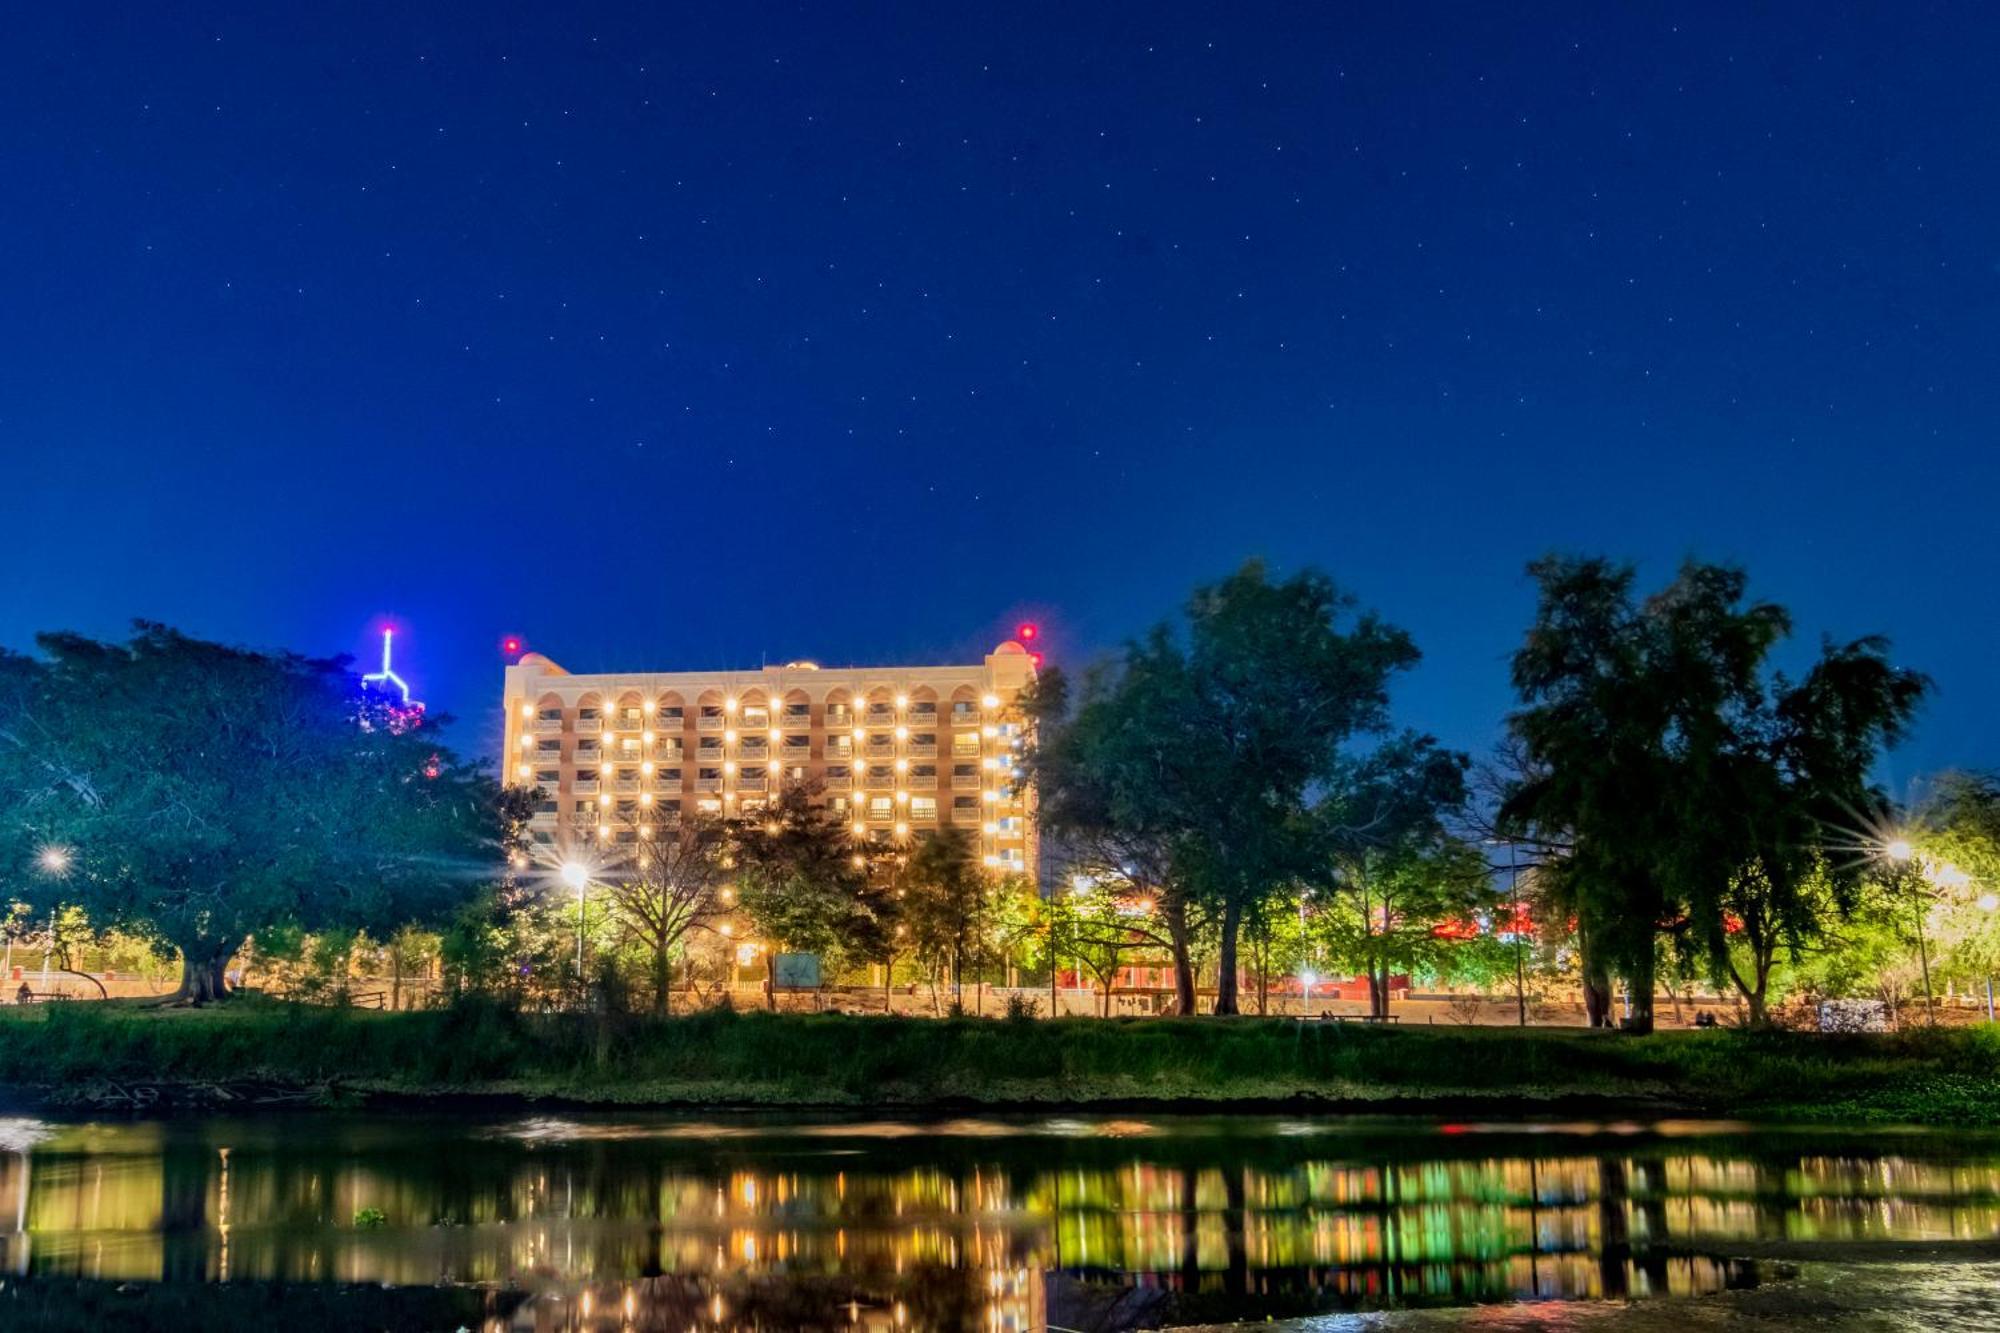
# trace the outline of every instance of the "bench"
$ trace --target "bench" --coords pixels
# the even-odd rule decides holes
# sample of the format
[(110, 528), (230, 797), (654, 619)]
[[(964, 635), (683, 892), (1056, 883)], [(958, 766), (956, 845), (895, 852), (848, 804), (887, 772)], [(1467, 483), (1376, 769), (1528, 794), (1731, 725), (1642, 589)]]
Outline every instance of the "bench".
[(1315, 1017), (1322, 1021), (1377, 1023), (1400, 1023), (1400, 1015), (1347, 1014), (1341, 1013), (1322, 1012)]

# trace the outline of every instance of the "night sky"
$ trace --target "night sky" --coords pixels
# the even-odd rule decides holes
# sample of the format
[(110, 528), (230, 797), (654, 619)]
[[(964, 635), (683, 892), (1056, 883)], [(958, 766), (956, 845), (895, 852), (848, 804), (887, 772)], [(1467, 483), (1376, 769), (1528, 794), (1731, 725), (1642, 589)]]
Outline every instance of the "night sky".
[(1510, 702), (1504, 664), (1533, 607), (1522, 564), (1551, 546), (1632, 557), (1655, 583), (1685, 554), (1739, 560), (1798, 617), (1795, 662), (1825, 634), (1886, 632), (1941, 693), (1885, 777), (2000, 759), (1995, 689), (2000, 311), (2000, 17), (1990, 5), (1558, 5), (1454, 5), (241, 5), (15, 6), (0, 57), (1, 644), (56, 626), (115, 636), (137, 615), (229, 640), (363, 654), (380, 616), (405, 626), (401, 667), (476, 749), (491, 736), (506, 632), (576, 669), (695, 669), (811, 656), (830, 663), (965, 659), (1036, 617), (1058, 662), (1103, 652), (1251, 554), (1320, 567), (1416, 635), (1427, 661), (1398, 694), (1401, 720), (1484, 751)]

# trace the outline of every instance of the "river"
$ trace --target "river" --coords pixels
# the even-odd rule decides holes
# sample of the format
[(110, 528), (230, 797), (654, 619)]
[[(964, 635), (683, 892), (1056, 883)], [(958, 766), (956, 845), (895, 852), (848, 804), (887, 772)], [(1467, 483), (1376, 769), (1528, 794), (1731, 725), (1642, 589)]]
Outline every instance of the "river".
[(1271, 1116), (1036, 1115), (911, 1119), (421, 1112), (90, 1122), (0, 1117), (0, 1326), (12, 1330), (179, 1328), (586, 1330), (725, 1328), (1121, 1330), (1272, 1320), (1294, 1329), (1481, 1330), (1927, 1329), (2000, 1327), (2000, 1138), (1943, 1133), (1772, 1129), (1706, 1122), (1482, 1123)]

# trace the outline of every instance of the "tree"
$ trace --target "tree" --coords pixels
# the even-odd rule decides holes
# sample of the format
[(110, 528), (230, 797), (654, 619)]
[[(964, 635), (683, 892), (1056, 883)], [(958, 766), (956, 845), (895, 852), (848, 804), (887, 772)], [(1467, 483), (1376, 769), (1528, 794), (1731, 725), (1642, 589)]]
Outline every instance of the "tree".
[(363, 684), (344, 660), (264, 653), (196, 640), (160, 625), (140, 623), (128, 644), (107, 644), (68, 633), (40, 635), (41, 659), (0, 658), (0, 854), (41, 911), (54, 901), (81, 907), (98, 926), (130, 928), (178, 949), (184, 969), (178, 997), (196, 1003), (226, 995), (225, 965), (252, 933), (280, 925), (389, 933), (404, 922), (440, 918), (500, 874), (525, 822), (525, 797), (507, 792), (437, 743), (443, 719), (424, 719)]
[(1448, 922), (1466, 922), (1492, 903), (1491, 873), (1482, 853), (1452, 835), (1447, 822), (1466, 803), (1468, 758), (1439, 747), (1431, 737), (1404, 733), (1361, 759), (1344, 761), (1314, 809), (1315, 841), (1322, 851), (1311, 882), (1326, 890), (1315, 899), (1317, 910), (1308, 923), (1313, 937), (1336, 961), (1368, 978), (1372, 1014), (1386, 1016), (1391, 972), (1440, 965), (1451, 945), (1435, 929)]
[(938, 982), (948, 976), (954, 989), (954, 1004), (962, 1004), (964, 970), (983, 966), (988, 956), (986, 931), (987, 899), (991, 884), (979, 863), (972, 839), (964, 829), (950, 826), (920, 841), (899, 870), (898, 922), (907, 930), (901, 939), (931, 979), (934, 996)]
[(1071, 819), (1088, 829), (1121, 830), (1161, 857), (1165, 909), (1178, 912), (1188, 901), (1203, 903), (1219, 923), (1216, 1013), (1238, 1013), (1238, 943), (1245, 919), (1264, 899), (1307, 872), (1314, 856), (1307, 794), (1337, 774), (1348, 741), (1386, 727), (1389, 676), (1414, 665), (1419, 655), (1406, 634), (1362, 612), (1322, 574), (1310, 571), (1276, 582), (1253, 560), (1219, 583), (1198, 589), (1188, 603), (1184, 637), (1163, 625), (1127, 647), (1117, 668), (1093, 674), (1074, 722), (1087, 743), (1066, 755), (1071, 737), (1058, 737), (1036, 773), (1047, 787), (1038, 789), (1060, 830)]
[[(816, 801), (808, 783), (788, 783), (762, 815), (738, 820), (733, 827), (731, 856), (735, 864), (739, 905), (775, 949), (816, 954), (829, 963), (845, 960), (877, 962), (887, 955), (894, 923), (891, 899), (870, 873), (870, 858), (843, 823)], [(774, 961), (767, 964), (767, 989), (775, 979)]]
[[(1741, 990), (1756, 1022), (1762, 1022), (1770, 970), (1781, 947), (1795, 949), (1824, 923), (1806, 881), (1823, 867), (1840, 903), (1851, 899), (1859, 879), (1852, 862), (1829, 854), (1829, 835), (1841, 820), (1880, 803), (1866, 776), (1878, 752), (1901, 738), (1927, 687), (1922, 677), (1889, 666), (1884, 642), (1873, 637), (1825, 647), (1816, 665), (1796, 684), (1767, 672), (1768, 655), (1790, 631), (1790, 616), (1776, 604), (1746, 602), (1748, 578), (1738, 567), (1687, 562), (1665, 589), (1640, 603), (1633, 598), (1634, 570), (1602, 560), (1550, 557), (1529, 567), (1541, 587), (1538, 616), (1512, 666), (1522, 706), (1508, 721), (1529, 762), (1502, 805), (1503, 824), (1565, 847), (1563, 862), (1545, 885), (1575, 915), (1588, 988), (1608, 969), (1625, 976), (1636, 1029), (1651, 1029), (1658, 935), (1668, 929)], [(1586, 993), (1596, 1019), (1608, 1018), (1605, 996)]]
[(728, 836), (724, 821), (704, 813), (661, 815), (649, 806), (618, 813), (600, 872), (610, 909), (625, 936), (644, 954), (656, 1011), (671, 1011), (671, 965), (691, 931), (706, 926), (723, 914)]

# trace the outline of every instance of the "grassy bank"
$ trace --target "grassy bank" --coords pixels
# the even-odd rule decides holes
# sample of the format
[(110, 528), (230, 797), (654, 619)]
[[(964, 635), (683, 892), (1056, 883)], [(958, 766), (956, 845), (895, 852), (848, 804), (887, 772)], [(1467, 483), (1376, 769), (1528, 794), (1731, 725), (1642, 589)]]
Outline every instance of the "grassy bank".
[(1719, 1031), (1663, 1033), (1644, 1038), (1568, 1030), (1485, 1028), (1379, 1029), (1289, 1020), (1004, 1021), (716, 1013), (664, 1020), (522, 1015), (485, 1005), (399, 1015), (243, 1002), (197, 1011), (79, 1003), (0, 1012), (0, 1099), (43, 1104), (104, 1104), (107, 1092), (143, 1087), (175, 1094), (211, 1086), (301, 1090), (330, 1099), (376, 1095), (550, 1098), (609, 1105), (674, 1104), (856, 1107), (1143, 1102), (1247, 1103), (1308, 1099), (1331, 1104), (1523, 1111), (1582, 1098), (1656, 1108), (1772, 1117), (2000, 1125), (2000, 1035), (1982, 1028), (1843, 1038)]

